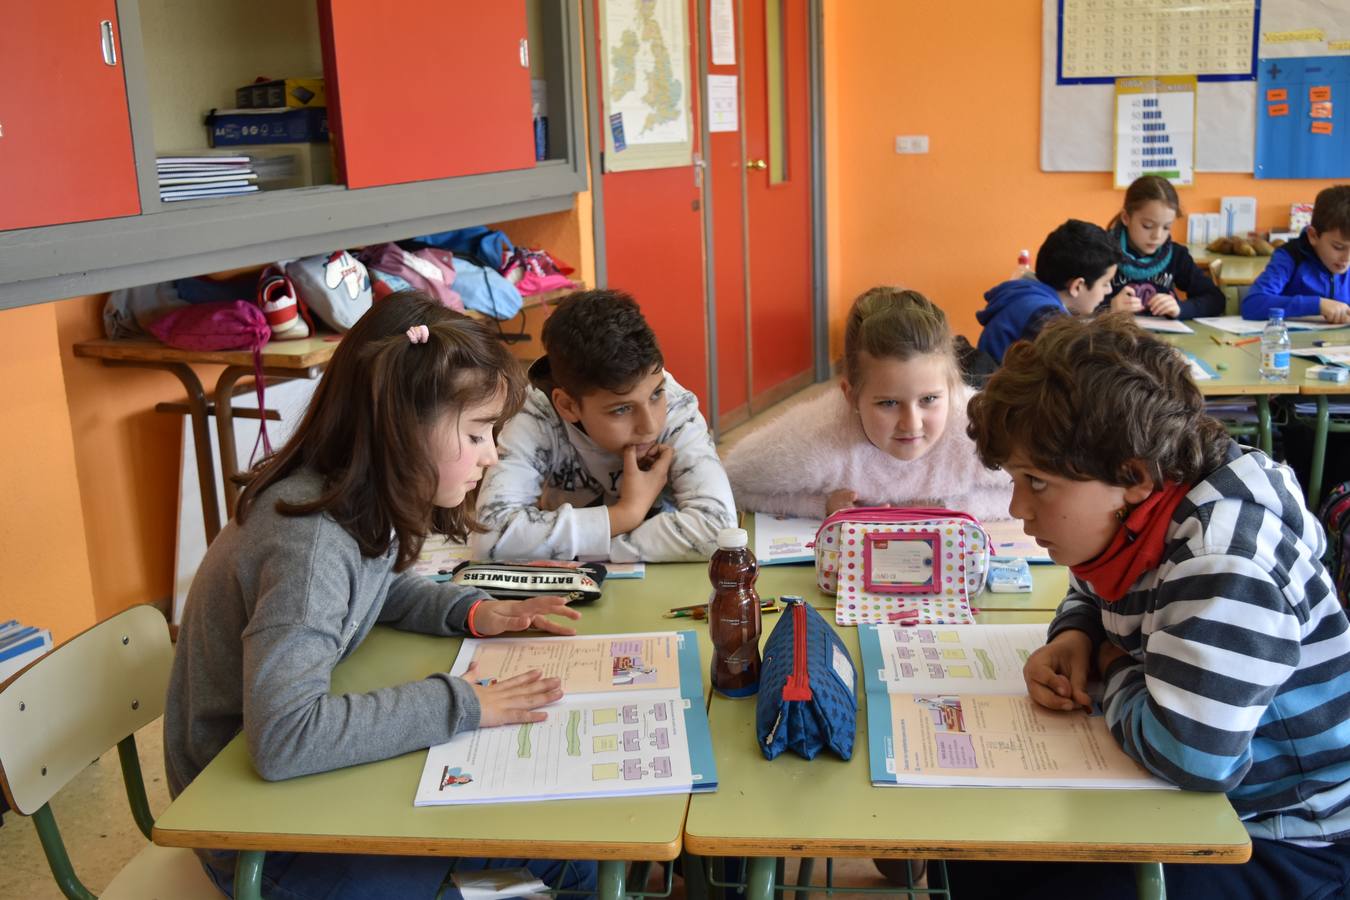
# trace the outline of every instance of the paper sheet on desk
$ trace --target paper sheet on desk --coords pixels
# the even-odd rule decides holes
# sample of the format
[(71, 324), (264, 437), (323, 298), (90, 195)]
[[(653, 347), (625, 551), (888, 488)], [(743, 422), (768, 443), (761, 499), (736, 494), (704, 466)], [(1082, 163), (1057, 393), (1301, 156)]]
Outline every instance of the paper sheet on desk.
[[(1264, 329), (1266, 322), (1243, 319), (1241, 316), (1222, 316), (1220, 317), (1202, 317), (1194, 319), (1194, 321), (1231, 334), (1240, 335), (1259, 335)], [(1285, 323), (1290, 331), (1329, 330), (1346, 327), (1347, 326), (1328, 323), (1320, 316), (1288, 318)]]
[(770, 515), (756, 512), (754, 516), (755, 530), (755, 554), (760, 565), (814, 562), (814, 541), (821, 522), (813, 519)]
[(1151, 332), (1183, 334), (1193, 334), (1195, 330), (1179, 320), (1165, 317), (1147, 316), (1140, 315), (1135, 317), (1135, 322), (1142, 328)]

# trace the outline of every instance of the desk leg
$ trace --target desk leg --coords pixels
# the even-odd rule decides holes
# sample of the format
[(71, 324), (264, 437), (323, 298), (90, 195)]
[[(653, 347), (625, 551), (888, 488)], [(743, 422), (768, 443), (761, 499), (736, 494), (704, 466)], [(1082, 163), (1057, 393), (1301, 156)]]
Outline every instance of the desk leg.
[(774, 900), (774, 887), (777, 858), (771, 857), (752, 857), (747, 860), (747, 884), (745, 896), (749, 900)]
[(1317, 412), (1307, 497), (1310, 511), (1316, 514), (1318, 507), (1324, 474), (1325, 457), (1329, 430), (1329, 400), (1327, 395), (1317, 395)]
[(233, 516), (239, 491), (233, 479), (237, 472), (237, 453), (233, 425), (233, 414), (232, 401), (234, 388), (240, 378), (255, 373), (252, 367), (231, 366), (226, 368), (220, 375), (215, 388), (215, 407), (217, 423), (217, 434), (220, 451), (222, 478), (226, 508), (225, 512), (227, 520)]
[(1258, 433), (1260, 449), (1268, 456), (1273, 456), (1273, 438), (1270, 408), (1270, 398), (1265, 395), (1257, 395)]
[(217, 495), (215, 488), (215, 472), (209, 436), (207, 403), (202, 383), (192, 368), (184, 363), (157, 363), (108, 359), (103, 361), (105, 365), (112, 367), (155, 368), (169, 371), (179, 379), (186, 391), (193, 437), (206, 543), (210, 544), (220, 531), (221, 521)]
[(685, 888), (685, 895), (688, 900), (709, 900), (712, 894), (706, 875), (706, 866), (709, 862), (704, 857), (693, 855), (684, 850), (680, 862)]
[(265, 851), (243, 851), (238, 853), (234, 883), (234, 900), (261, 900), (261, 881), (265, 856)]
[(1136, 892), (1139, 900), (1166, 900), (1166, 891), (1162, 865), (1158, 863), (1135, 863), (1135, 872)]
[(612, 860), (603, 860), (598, 863), (597, 896), (602, 900), (621, 900), (625, 893), (627, 862)]

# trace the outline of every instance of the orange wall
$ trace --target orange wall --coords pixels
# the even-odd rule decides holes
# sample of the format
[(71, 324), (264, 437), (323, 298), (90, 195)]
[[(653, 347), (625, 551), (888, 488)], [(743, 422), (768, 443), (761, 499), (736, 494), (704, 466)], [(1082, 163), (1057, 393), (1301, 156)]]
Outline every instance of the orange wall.
[(16, 617), (26, 624), (50, 628), (57, 642), (74, 635), (96, 621), (70, 421), (66, 413), (66, 392), (60, 360), (56, 306), (45, 304), (0, 312), (0, 383), (7, 386), (0, 398), (0, 419), (7, 423), (0, 430), (0, 622)]
[[(982, 4), (955, 27), (941, 9), (904, 0), (825, 0), (825, 39), (829, 257), (832, 348), (837, 353), (842, 344), (841, 323), (852, 297), (876, 283), (898, 283), (923, 291), (947, 310), (956, 329), (973, 337), (983, 292), (1012, 273), (1020, 248), (1035, 249), (1046, 233), (1069, 216), (1104, 223), (1117, 211), (1122, 197), (1108, 173), (1042, 173), (1039, 169), (1041, 52), (1041, 3), (1028, 0)], [(1256, 196), (1259, 227), (1287, 226), (1289, 202), (1310, 201), (1329, 181), (1258, 181), (1248, 174), (1199, 173), (1194, 186), (1180, 190), (1184, 210), (1216, 213), (1221, 195)], [(892, 150), (895, 135), (929, 134), (930, 154), (900, 157)]]
[[(181, 457), (182, 417), (154, 412), (157, 402), (183, 400), (186, 395), (178, 380), (169, 372), (131, 368), (110, 368), (95, 360), (74, 357), (72, 347), (78, 341), (104, 337), (101, 314), (106, 294), (68, 299), (44, 306), (55, 313), (66, 386), (66, 399), (78, 476), (89, 569), (93, 579), (95, 608), (99, 620), (138, 603), (163, 601), (171, 595)], [(210, 390), (219, 367), (199, 367), (199, 375)]]

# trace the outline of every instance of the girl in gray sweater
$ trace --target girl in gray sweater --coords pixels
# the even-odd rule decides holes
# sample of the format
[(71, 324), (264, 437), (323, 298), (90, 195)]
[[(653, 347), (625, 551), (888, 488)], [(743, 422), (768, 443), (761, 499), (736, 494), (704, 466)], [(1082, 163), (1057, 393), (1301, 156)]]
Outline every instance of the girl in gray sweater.
[[(330, 695), (332, 669), (358, 646), (376, 623), (427, 634), (485, 636), (533, 628), (556, 634), (575, 633), (551, 617), (580, 618), (559, 596), (496, 602), (479, 590), (432, 582), (408, 570), (429, 532), (465, 539), (477, 483), (497, 458), (493, 429), (521, 407), (525, 382), (516, 362), (487, 329), (418, 293), (388, 296), (364, 315), (340, 344), (297, 431), (284, 448), (252, 470), (233, 519), (210, 546), (189, 590), (164, 717), (166, 767), (170, 790), (175, 797), (242, 730), (259, 776), (276, 780), (384, 759), (447, 741), (459, 731), (545, 719), (541, 707), (562, 697), (559, 680), (533, 672), (484, 686), (442, 672), (419, 681), (361, 694)], [(435, 897), (451, 864), (444, 858), (272, 853), (265, 858), (263, 894), (290, 898)], [(230, 896), (235, 854), (207, 850), (202, 855), (208, 874)], [(460, 861), (460, 869), (526, 865), (524, 860)], [(546, 880), (559, 876), (562, 864), (535, 860), (528, 866)], [(572, 888), (594, 874), (574, 864), (568, 871)]]

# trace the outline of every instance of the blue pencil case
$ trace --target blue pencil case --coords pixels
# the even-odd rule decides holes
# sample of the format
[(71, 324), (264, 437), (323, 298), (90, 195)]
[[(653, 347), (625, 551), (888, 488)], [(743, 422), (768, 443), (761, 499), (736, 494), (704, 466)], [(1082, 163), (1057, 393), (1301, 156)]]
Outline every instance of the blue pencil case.
[(809, 760), (827, 747), (845, 761), (851, 758), (856, 729), (856, 677), (854, 663), (836, 632), (822, 616), (799, 597), (782, 597), (787, 607), (765, 643), (756, 711), (756, 728), (759, 747), (767, 759), (773, 759), (787, 748)]

